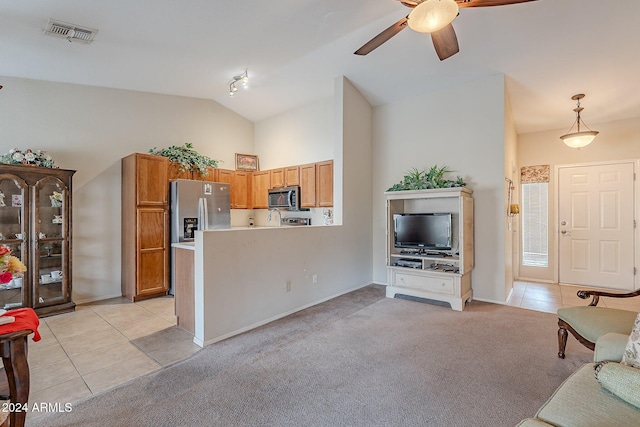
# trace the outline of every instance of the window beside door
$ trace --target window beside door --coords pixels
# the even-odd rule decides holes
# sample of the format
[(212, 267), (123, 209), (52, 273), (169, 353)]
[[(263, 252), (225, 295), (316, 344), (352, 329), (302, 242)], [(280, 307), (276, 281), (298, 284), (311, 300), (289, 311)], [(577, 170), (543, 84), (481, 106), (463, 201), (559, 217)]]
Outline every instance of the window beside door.
[(522, 265), (534, 267), (549, 267), (548, 208), (548, 182), (539, 182), (537, 183), (523, 183), (521, 187), (521, 195), (522, 207), (521, 211), (522, 249)]

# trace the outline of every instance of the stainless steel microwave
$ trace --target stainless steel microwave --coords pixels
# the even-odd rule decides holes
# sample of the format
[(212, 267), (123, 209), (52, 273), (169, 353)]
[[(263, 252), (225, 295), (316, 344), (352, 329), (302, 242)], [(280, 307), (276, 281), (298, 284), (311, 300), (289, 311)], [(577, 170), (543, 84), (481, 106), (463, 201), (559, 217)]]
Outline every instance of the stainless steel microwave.
[(300, 205), (300, 186), (289, 186), (291, 187), (286, 187), (270, 189), (268, 195), (268, 205), (269, 209), (292, 210), (296, 211), (301, 210)]

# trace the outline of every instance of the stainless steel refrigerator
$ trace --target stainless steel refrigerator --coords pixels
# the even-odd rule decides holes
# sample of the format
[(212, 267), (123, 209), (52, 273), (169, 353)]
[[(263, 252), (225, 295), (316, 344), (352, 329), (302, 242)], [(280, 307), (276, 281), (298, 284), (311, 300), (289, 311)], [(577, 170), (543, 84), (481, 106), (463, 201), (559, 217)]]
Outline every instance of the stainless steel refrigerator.
[(228, 183), (221, 183), (179, 179), (170, 184), (170, 193), (171, 243), (193, 242), (195, 230), (230, 229), (230, 189)]
[[(179, 179), (170, 183), (170, 207), (171, 243), (193, 242), (195, 231), (200, 230), (225, 229), (230, 228), (230, 188), (228, 183), (222, 183)], [(175, 270), (172, 250), (171, 257), (171, 280), (169, 293), (173, 296), (175, 287)]]

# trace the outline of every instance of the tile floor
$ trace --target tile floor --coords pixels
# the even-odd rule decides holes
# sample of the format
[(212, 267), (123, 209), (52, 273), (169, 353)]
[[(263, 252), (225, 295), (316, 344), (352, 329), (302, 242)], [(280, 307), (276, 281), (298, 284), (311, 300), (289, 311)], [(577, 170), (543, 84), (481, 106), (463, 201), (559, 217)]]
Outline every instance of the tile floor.
[[(592, 299), (583, 300), (577, 296), (577, 291), (589, 289), (588, 287), (570, 285), (550, 284), (546, 284), (527, 282), (514, 282), (514, 290), (507, 305), (551, 313), (556, 313), (558, 308), (582, 305), (588, 305)], [(622, 309), (640, 312), (640, 298), (628, 298), (624, 299), (605, 297), (601, 297), (598, 306)], [(610, 290), (610, 292), (617, 293), (623, 293), (626, 291), (614, 290)], [(598, 289), (605, 291), (605, 289)]]
[[(29, 341), (29, 359), (31, 378), (30, 402), (71, 403), (108, 389), (183, 359), (198, 351), (199, 347), (193, 343), (190, 334), (176, 327), (172, 296), (133, 303), (123, 298), (108, 300), (92, 304), (78, 306), (75, 312), (43, 318), (39, 330), (42, 336), (41, 342)], [(583, 300), (577, 297), (576, 292), (583, 287), (525, 282), (516, 282), (508, 305), (539, 311), (554, 313), (561, 307), (588, 304), (590, 300)], [(599, 305), (616, 308), (640, 311), (640, 298), (626, 299), (601, 298)], [(37, 417), (38, 413), (29, 413), (28, 418)]]
[[(133, 303), (123, 298), (112, 299), (96, 303), (76, 306), (76, 312), (41, 318), (39, 330), (42, 340), (34, 343), (29, 337), (28, 361), (30, 366), (31, 384), (29, 402), (71, 403), (113, 387), (186, 358), (200, 349), (192, 340), (192, 335), (176, 326), (176, 318), (174, 314), (174, 301), (172, 297), (163, 297)], [(38, 417), (39, 413), (28, 413), (28, 419)]]

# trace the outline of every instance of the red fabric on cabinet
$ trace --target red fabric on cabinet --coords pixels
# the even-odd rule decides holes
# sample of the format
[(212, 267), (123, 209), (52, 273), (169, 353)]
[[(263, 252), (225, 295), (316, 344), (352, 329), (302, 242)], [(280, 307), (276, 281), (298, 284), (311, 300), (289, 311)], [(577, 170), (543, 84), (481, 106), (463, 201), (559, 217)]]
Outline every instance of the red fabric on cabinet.
[(15, 318), (14, 322), (3, 325), (0, 325), (0, 335), (25, 330), (30, 330), (34, 332), (33, 341), (35, 342), (39, 341), (41, 337), (38, 331), (39, 321), (38, 316), (32, 308), (20, 308), (18, 309), (10, 310), (3, 314), (3, 316), (11, 316)]

